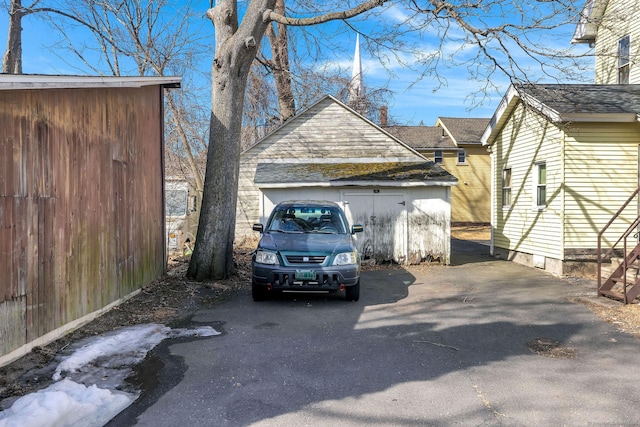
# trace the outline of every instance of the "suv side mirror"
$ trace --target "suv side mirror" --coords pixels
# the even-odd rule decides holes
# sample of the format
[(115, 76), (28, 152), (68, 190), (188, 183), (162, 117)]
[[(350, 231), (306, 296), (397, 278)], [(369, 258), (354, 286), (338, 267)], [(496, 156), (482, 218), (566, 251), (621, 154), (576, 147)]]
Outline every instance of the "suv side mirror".
[(359, 224), (356, 224), (352, 226), (351, 230), (351, 234), (360, 233), (358, 232), (363, 232), (363, 226)]
[(253, 231), (257, 231), (261, 233), (263, 233), (264, 229), (264, 226), (261, 224), (253, 224), (253, 228), (252, 226)]

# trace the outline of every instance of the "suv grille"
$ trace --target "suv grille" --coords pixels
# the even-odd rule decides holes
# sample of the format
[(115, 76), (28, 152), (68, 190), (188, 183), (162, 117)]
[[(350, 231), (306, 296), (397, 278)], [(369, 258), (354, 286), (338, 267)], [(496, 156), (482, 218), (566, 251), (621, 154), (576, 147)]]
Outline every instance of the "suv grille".
[(326, 256), (313, 256), (291, 255), (287, 255), (286, 257), (288, 264), (321, 264), (325, 262)]

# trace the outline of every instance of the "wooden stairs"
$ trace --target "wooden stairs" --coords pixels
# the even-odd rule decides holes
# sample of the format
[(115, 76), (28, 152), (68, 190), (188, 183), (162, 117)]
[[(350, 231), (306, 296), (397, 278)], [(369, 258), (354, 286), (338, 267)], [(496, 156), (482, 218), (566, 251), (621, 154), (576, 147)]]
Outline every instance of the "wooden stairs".
[[(598, 242), (597, 295), (612, 298), (628, 304), (633, 302), (640, 294), (640, 244), (639, 240), (640, 220), (640, 214), (632, 222), (612, 246), (605, 251), (602, 246), (604, 234), (616, 220), (621, 220), (621, 214), (640, 193), (640, 187), (635, 191), (602, 230), (598, 233)], [(609, 268), (604, 260), (611, 260)]]
[(630, 303), (640, 295), (640, 244), (638, 244), (623, 258), (611, 257), (611, 267), (606, 268), (602, 265), (602, 273), (608, 278), (599, 286), (598, 293), (599, 296), (603, 296), (622, 301), (626, 304)]

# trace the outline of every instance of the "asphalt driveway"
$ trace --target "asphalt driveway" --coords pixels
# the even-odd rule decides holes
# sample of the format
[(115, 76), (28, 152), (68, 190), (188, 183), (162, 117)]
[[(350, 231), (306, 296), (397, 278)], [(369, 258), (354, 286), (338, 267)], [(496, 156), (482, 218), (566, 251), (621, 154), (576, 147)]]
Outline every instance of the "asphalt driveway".
[(256, 304), (249, 295), (238, 295), (223, 304), (198, 312), (193, 323), (215, 325), (224, 335), (204, 339), (165, 342), (155, 355), (164, 365), (158, 386), (113, 420), (109, 425), (172, 426), (405, 426), (444, 425), (557, 426), (640, 425), (640, 411), (636, 410), (640, 393), (640, 342), (595, 317), (584, 305), (570, 301), (574, 296), (594, 294), (588, 282), (559, 279), (538, 270), (489, 257), (485, 246), (454, 241), (452, 265), (370, 270), (363, 274), (361, 300), (347, 303), (338, 296), (284, 296)]

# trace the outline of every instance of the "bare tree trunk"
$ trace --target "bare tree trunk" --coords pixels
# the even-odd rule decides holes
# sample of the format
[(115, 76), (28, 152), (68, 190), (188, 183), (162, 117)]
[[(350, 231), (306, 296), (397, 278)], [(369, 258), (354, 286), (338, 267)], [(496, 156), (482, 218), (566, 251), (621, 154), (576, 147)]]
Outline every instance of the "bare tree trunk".
[(9, 24), (6, 48), (2, 63), (2, 73), (7, 74), (22, 74), (22, 32), (21, 23), (24, 12), (22, 8), (21, 0), (11, 0), (9, 15)]
[(203, 198), (195, 248), (189, 265), (188, 276), (198, 281), (210, 278), (221, 279), (234, 272), (233, 249), (235, 230), (240, 153), (240, 142), (244, 96), (249, 71), (269, 22), (262, 18), (265, 11), (273, 8), (275, 0), (255, 0), (251, 2), (238, 28), (237, 1), (221, 0), (206, 15), (212, 20), (216, 30), (216, 50), (212, 71), (212, 108), (210, 124), (210, 132)]
[[(271, 63), (278, 95), (279, 108), (280, 114), (280, 122), (282, 123), (295, 115), (295, 101), (292, 88), (288, 49), (288, 35), (287, 26), (279, 23), (274, 23), (268, 27), (267, 32), (271, 46), (272, 58)], [(275, 12), (284, 15), (285, 11), (284, 0), (276, 0)]]

